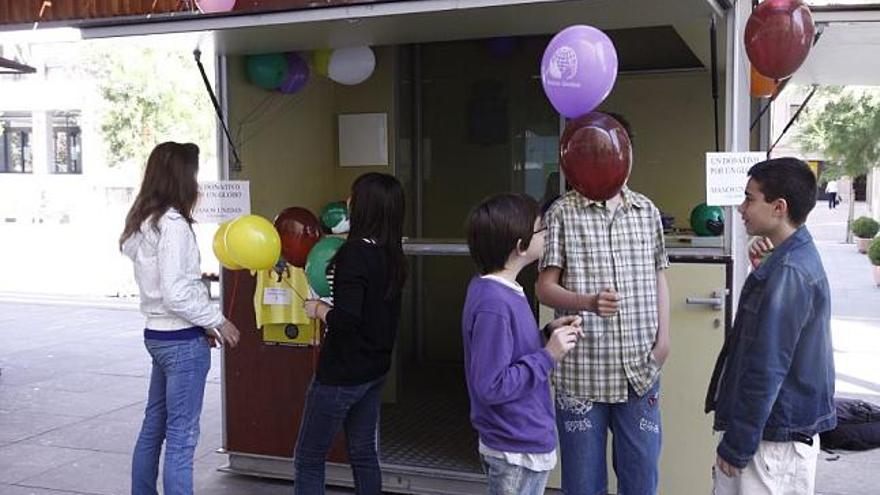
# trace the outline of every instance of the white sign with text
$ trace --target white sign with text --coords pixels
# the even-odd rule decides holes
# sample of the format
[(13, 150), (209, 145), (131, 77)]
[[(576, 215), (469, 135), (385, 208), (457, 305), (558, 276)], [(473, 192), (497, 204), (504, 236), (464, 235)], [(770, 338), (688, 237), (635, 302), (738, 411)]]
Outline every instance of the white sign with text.
[(251, 208), (249, 188), (249, 181), (218, 181), (214, 182), (199, 182), (199, 200), (194, 211), (193, 218), (200, 223), (221, 223), (240, 216), (250, 214)]
[(745, 190), (748, 180), (748, 171), (751, 166), (766, 159), (766, 154), (759, 152), (734, 152), (716, 153), (706, 153), (706, 201), (707, 205), (726, 206), (733, 206), (738, 205), (743, 201)]

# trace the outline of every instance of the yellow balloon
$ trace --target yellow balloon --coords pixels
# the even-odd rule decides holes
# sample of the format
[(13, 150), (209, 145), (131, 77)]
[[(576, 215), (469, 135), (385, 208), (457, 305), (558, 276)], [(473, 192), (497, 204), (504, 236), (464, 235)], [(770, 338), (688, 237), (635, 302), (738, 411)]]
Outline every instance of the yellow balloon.
[(275, 265), (281, 255), (281, 242), (280, 237), (273, 224), (266, 219), (257, 215), (244, 215), (232, 221), (227, 228), (225, 235), (225, 242), (226, 248), (231, 258), (237, 265), (250, 270), (256, 270), (269, 269)]
[(225, 238), (226, 232), (231, 222), (227, 222), (221, 223), (213, 238), (213, 251), (216, 257), (222, 266), (230, 270), (238, 270), (243, 268), (235, 263), (228, 252), (225, 242)]
[(315, 72), (325, 77), (329, 77), (329, 63), (332, 52), (330, 49), (317, 49), (312, 52), (312, 67)]

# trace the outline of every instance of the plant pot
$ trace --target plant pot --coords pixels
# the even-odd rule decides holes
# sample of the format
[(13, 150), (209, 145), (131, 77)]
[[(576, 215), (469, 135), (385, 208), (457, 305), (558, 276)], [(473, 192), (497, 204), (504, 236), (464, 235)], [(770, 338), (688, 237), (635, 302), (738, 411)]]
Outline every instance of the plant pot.
[(873, 239), (856, 237), (856, 241), (857, 247), (859, 253), (866, 254), (870, 244)]
[(873, 275), (875, 283), (879, 288), (880, 286), (880, 265), (874, 265), (873, 268)]

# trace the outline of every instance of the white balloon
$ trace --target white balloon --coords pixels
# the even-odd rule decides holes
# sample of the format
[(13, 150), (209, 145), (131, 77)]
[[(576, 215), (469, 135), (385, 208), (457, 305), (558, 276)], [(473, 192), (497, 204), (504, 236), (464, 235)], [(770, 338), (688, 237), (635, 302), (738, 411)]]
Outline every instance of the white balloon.
[(328, 71), (329, 78), (338, 83), (346, 85), (354, 85), (359, 84), (367, 80), (372, 74), (375, 68), (376, 61), (372, 49), (368, 46), (361, 46), (337, 49), (332, 52), (329, 62)]

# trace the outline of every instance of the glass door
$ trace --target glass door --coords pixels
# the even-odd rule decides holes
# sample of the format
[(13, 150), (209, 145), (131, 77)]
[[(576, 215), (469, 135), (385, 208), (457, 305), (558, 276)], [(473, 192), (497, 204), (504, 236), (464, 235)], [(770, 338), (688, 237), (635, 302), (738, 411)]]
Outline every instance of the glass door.
[[(504, 192), (525, 192), (541, 203), (558, 195), (558, 158), (559, 117), (543, 95), (539, 74), (540, 60), (548, 38), (530, 37), (436, 43), (400, 48), (398, 59), (398, 174), (407, 189), (409, 218), (407, 246), (411, 268), (397, 357), (399, 383), (397, 401), (383, 410), (383, 462), (480, 473), (475, 436), (468, 420), (468, 401), (462, 367), (461, 312), (467, 285), (476, 272), (466, 250), (464, 223), (470, 209), (487, 196)], [(522, 273), (520, 280), (533, 302), (535, 268)], [(424, 438), (426, 428), (418, 428), (428, 419), (436, 438)], [(409, 430), (420, 440), (406, 438)]]

